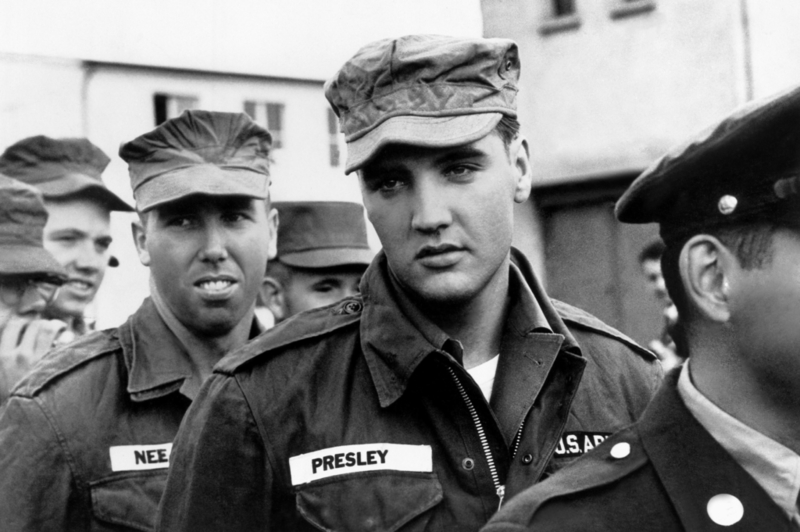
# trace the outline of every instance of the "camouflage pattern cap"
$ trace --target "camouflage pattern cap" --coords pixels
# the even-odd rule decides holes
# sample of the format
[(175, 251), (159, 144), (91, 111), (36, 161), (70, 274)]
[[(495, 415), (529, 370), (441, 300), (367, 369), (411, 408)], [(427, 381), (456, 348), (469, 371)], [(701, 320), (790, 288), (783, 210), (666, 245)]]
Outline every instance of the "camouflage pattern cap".
[(104, 152), (85, 138), (67, 138), (55, 139), (42, 135), (23, 139), (7, 148), (0, 158), (0, 172), (37, 188), (43, 193), (45, 199), (60, 199), (70, 197), (87, 197), (95, 199), (113, 211), (134, 211), (131, 207), (107, 188), (102, 180), (101, 175), (110, 161)]
[(168, 120), (150, 132), (122, 145), (119, 152), (120, 157), (128, 163), (131, 183), (138, 210), (143, 212), (163, 204), (194, 194), (225, 196), (242, 196), (258, 199), (268, 198), (269, 174), (269, 156), (272, 139), (269, 132), (255, 123), (246, 114), (190, 110), (183, 113), (180, 117)]
[(454, 146), (475, 141), (490, 133), (504, 114), (516, 118), (516, 99), (520, 68), (517, 44), (507, 39), (461, 38), (432, 35), (412, 35), (374, 42), (361, 48), (325, 86), (325, 94), (340, 120), (340, 128), (346, 137), (348, 152), (345, 172), (349, 173), (362, 167), (384, 146), (391, 143), (410, 144), (433, 148)]
[(43, 230), (48, 217), (42, 199), (42, 193), (35, 188), (0, 174), (0, 276), (17, 276), (21, 275), (43, 277), (60, 284), (67, 278), (64, 270), (51, 254), (43, 248)]
[(277, 260), (290, 266), (306, 268), (323, 268), (346, 265), (369, 265), (374, 255), (369, 246), (363, 207), (359, 204), (346, 202), (276, 202), (272, 205), (278, 210), (279, 218), (277, 245)]
[(800, 86), (779, 94), (747, 104), (723, 120), (669, 151), (637, 178), (616, 204), (616, 216), (620, 221), (634, 223), (659, 222), (662, 239), (672, 241), (711, 228), (750, 220), (781, 221), (796, 224), (800, 223), (800, 97)]

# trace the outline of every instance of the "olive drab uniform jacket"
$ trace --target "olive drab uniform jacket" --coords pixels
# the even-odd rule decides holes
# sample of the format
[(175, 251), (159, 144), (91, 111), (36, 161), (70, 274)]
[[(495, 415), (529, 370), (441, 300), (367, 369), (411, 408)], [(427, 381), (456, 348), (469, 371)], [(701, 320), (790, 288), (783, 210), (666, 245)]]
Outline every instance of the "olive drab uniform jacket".
[[(510, 502), (481, 532), (568, 532), (601, 531), (678, 532), (747, 531), (782, 532), (796, 530), (788, 516), (761, 487), (703, 427), (686, 408), (677, 389), (679, 367), (668, 375), (663, 386), (638, 422), (606, 440), (602, 445), (555, 476), (525, 492)], [(729, 502), (733, 496), (741, 504), (742, 514), (729, 507), (714, 505), (711, 500), (720, 496)]]
[(222, 361), (197, 397), (176, 440), (167, 487), (160, 509), (157, 529), (167, 531), (236, 530), (402, 530), (476, 530), (492, 516), (502, 500), (512, 497), (639, 417), (662, 378), (656, 357), (588, 314), (567, 305), (549, 301), (526, 259), (514, 249), (510, 274), (510, 304), (493, 391), (489, 402), (460, 363), (460, 344), (441, 333), (443, 341), (434, 346), (410, 321), (398, 306), (385, 255), (379, 254), (365, 273), (360, 296), (289, 319)]
[(120, 328), (91, 333), (46, 355), (33, 371), (21, 381), (0, 413), (0, 529), (4, 532), (31, 531), (107, 531), (152, 530), (159, 500), (165, 485), (172, 442), (191, 400), (180, 391), (185, 378), (191, 375), (190, 359), (177, 339), (162, 320), (151, 300), (147, 300)]

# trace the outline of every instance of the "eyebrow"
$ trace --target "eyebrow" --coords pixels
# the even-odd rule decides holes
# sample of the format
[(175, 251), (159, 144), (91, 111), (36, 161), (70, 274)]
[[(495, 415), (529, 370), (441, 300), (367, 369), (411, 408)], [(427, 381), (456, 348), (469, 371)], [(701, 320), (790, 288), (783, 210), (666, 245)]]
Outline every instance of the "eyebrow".
[(472, 146), (468, 145), (454, 148), (455, 149), (450, 150), (436, 159), (435, 163), (440, 166), (467, 159), (478, 159), (487, 157), (486, 152)]

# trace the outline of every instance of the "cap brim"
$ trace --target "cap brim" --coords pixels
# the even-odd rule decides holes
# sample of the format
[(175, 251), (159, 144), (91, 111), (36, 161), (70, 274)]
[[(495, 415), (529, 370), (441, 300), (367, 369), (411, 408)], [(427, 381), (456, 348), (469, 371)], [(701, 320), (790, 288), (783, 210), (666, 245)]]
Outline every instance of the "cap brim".
[(278, 260), (286, 265), (303, 268), (324, 268), (348, 265), (361, 265), (368, 266), (371, 262), (374, 256), (373, 250), (362, 248), (329, 248), (325, 249), (317, 249), (300, 252), (290, 253), (279, 256)]
[(134, 193), (138, 209), (142, 212), (173, 201), (192, 195), (233, 196), (242, 196), (257, 199), (266, 199), (268, 195), (269, 177), (263, 174), (247, 170), (242, 170), (218, 167), (214, 165), (195, 165), (152, 178), (136, 189)]
[(96, 179), (86, 175), (74, 173), (66, 175), (60, 178), (35, 184), (42, 192), (45, 199), (58, 199), (76, 195), (85, 195), (99, 201), (112, 211), (133, 212), (133, 208), (117, 196)]
[(365, 135), (347, 143), (347, 160), (345, 170), (346, 175), (359, 169), (369, 162), (382, 148), (390, 144), (405, 144), (433, 148), (440, 148), (456, 146), (476, 141), (489, 134), (501, 120), (503, 114), (498, 112), (439, 117), (419, 116), (399, 116), (390, 118)]
[(66, 279), (66, 273), (60, 265), (49, 252), (40, 247), (13, 245), (1, 245), (0, 250), (0, 275), (40, 275), (62, 280)]

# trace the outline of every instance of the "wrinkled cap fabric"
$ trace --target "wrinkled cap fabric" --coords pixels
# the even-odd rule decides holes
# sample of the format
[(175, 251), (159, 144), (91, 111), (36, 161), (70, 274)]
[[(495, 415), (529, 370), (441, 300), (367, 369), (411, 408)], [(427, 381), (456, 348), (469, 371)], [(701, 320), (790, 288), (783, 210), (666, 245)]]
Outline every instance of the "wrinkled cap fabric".
[(277, 245), (277, 260), (290, 266), (306, 268), (322, 268), (347, 265), (369, 265), (374, 255), (368, 244), (366, 224), (363, 207), (359, 204), (346, 202), (276, 202), (272, 205), (278, 210), (279, 218)]
[(61, 284), (66, 278), (66, 273), (55, 259), (43, 246), (43, 231), (48, 215), (43, 203), (41, 191), (16, 180), (0, 175), (0, 281), (5, 276), (20, 275), (42, 277)]
[(518, 46), (509, 39), (460, 38), (434, 35), (411, 35), (373, 42), (360, 49), (325, 86), (325, 94), (340, 122), (340, 129), (345, 135), (348, 149), (345, 174), (359, 169), (385, 146), (393, 142), (435, 148), (455, 146), (475, 141), (490, 133), (504, 115), (516, 117), (516, 98), (520, 73)]
[(615, 212), (620, 221), (632, 223), (658, 222), (665, 242), (688, 236), (700, 230), (751, 220), (800, 222), (800, 181), (800, 86), (743, 106), (721, 121), (668, 152), (640, 175), (617, 202)]
[(21, 140), (7, 148), (0, 158), (0, 172), (42, 190), (45, 199), (61, 199), (71, 197), (86, 197), (95, 199), (112, 211), (133, 211), (133, 208), (108, 189), (102, 180), (101, 175), (110, 161), (104, 152), (85, 138), (67, 138), (55, 139), (42, 135), (38, 135)]
[(145, 211), (166, 203), (194, 194), (225, 196), (229, 195), (263, 199), (268, 198), (269, 174), (269, 156), (272, 139), (269, 132), (255, 123), (246, 114), (188, 110), (177, 118), (168, 120), (150, 132), (122, 145), (119, 152), (120, 157), (128, 163), (131, 183), (138, 210)]

